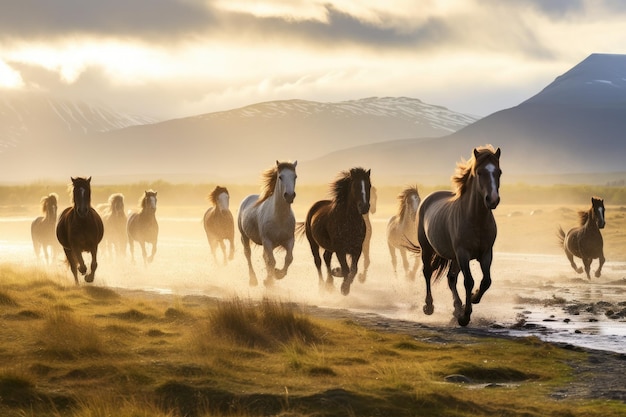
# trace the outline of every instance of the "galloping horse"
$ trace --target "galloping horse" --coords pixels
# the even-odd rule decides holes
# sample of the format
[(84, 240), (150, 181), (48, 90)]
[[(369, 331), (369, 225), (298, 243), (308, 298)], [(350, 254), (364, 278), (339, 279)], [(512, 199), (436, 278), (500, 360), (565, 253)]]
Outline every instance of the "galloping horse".
[(36, 218), (31, 224), (31, 236), (34, 250), (38, 260), (42, 251), (43, 251), (46, 263), (50, 263), (55, 258), (58, 242), (55, 233), (55, 229), (57, 218), (57, 203), (58, 197), (56, 193), (51, 193), (41, 199), (41, 210), (44, 215)]
[(398, 202), (398, 212), (390, 218), (388, 222), (386, 232), (388, 249), (391, 257), (391, 261), (394, 273), (397, 273), (397, 265), (396, 248), (399, 252), (402, 260), (402, 264), (406, 278), (413, 280), (417, 271), (419, 259), (418, 255), (414, 254), (415, 258), (412, 269), (409, 269), (409, 261), (407, 257), (408, 250), (407, 245), (415, 247), (417, 244), (417, 228), (416, 219), (418, 207), (421, 200), (416, 186), (411, 186), (406, 188), (397, 196)]
[(598, 258), (599, 262), (598, 268), (595, 272), (595, 277), (600, 277), (602, 267), (605, 261), (603, 250), (603, 239), (600, 230), (605, 227), (605, 209), (603, 199), (596, 197), (592, 197), (590, 210), (584, 211), (578, 211), (580, 225), (569, 230), (567, 235), (559, 225), (558, 231), (558, 238), (573, 269), (578, 273), (583, 273), (583, 268), (576, 265), (574, 261), (574, 256), (581, 258), (583, 263), (587, 278), (591, 280), (590, 273), (590, 267), (592, 260)]
[(366, 227), (366, 232), (363, 244), (362, 253), (364, 261), (364, 268), (363, 272), (359, 274), (359, 282), (365, 282), (367, 277), (367, 273), (370, 263), (370, 248), (372, 232), (372, 227), (370, 218), (368, 214), (375, 214), (377, 206), (377, 192), (376, 187), (372, 186), (370, 192), (370, 208), (368, 212), (363, 215)]
[[(458, 163), (456, 174), (451, 178), (456, 192), (444, 191), (433, 192), (424, 199), (418, 209), (418, 220), (417, 235), (422, 254), (423, 271), (426, 283), (427, 293), (423, 310), (429, 316), (434, 310), (431, 289), (431, 278), (434, 272), (436, 281), (447, 271), (448, 284), (454, 299), (455, 316), (462, 327), (469, 324), (472, 311), (472, 303), (477, 304), (491, 284), (490, 268), (493, 256), (493, 245), (498, 231), (492, 211), (500, 202), (499, 189), (501, 173), (499, 162), (501, 152), (499, 148), (495, 151), (490, 145), (474, 149), (470, 160)], [(470, 262), (473, 258), (479, 261), (483, 276), (478, 292), (472, 295), (474, 281), (470, 269)], [(463, 272), (466, 295), (464, 309), (456, 287), (459, 272)]]
[[(249, 285), (254, 286), (258, 284), (255, 272), (252, 266), (250, 241), (263, 246), (265, 264), (267, 271), (267, 276), (264, 282), (265, 286), (272, 286), (274, 279), (282, 279), (286, 274), (289, 266), (293, 260), (295, 218), (291, 205), (295, 199), (296, 169), (297, 161), (292, 163), (275, 161), (277, 165), (265, 171), (262, 176), (264, 183), (261, 195), (249, 195), (241, 203), (238, 215), (238, 226), (249, 270)], [(282, 269), (276, 269), (276, 262), (273, 252), (275, 248), (280, 246), (286, 250), (284, 265)]]
[(105, 229), (104, 237), (106, 246), (110, 253), (115, 252), (118, 259), (125, 255), (128, 242), (127, 231), (126, 233), (127, 216), (125, 212), (124, 198), (123, 194), (117, 193), (110, 195), (108, 202), (103, 209), (102, 216)]
[[(351, 283), (356, 275), (358, 262), (361, 255), (366, 233), (366, 225), (363, 217), (370, 209), (370, 193), (371, 189), (370, 172), (358, 167), (340, 173), (338, 178), (331, 185), (332, 199), (318, 201), (312, 205), (307, 214), (304, 229), (311, 248), (317, 270), (320, 288), (324, 282), (321, 270), (320, 248), (324, 249), (323, 255), (327, 271), (326, 286), (333, 287), (333, 276), (343, 277), (343, 282), (341, 286), (341, 294), (349, 295)], [(330, 265), (333, 252), (335, 253), (341, 267), (331, 271)], [(351, 257), (351, 264), (348, 268), (347, 255)]]
[[(155, 215), (157, 204), (157, 192), (152, 190), (145, 191), (139, 203), (141, 208), (139, 212), (134, 212), (129, 215), (126, 228), (128, 237), (131, 259), (134, 263), (134, 243), (135, 241), (141, 246), (143, 260), (145, 265), (152, 262), (157, 250), (157, 242), (159, 227)], [(151, 254), (147, 257), (146, 244), (151, 244)]]
[[(78, 283), (77, 270), (83, 275), (86, 282), (93, 282), (97, 265), (97, 255), (98, 245), (103, 237), (104, 230), (102, 221), (96, 210), (91, 207), (91, 191), (90, 187), (91, 177), (87, 178), (71, 178), (72, 184), (73, 206), (67, 208), (61, 213), (56, 229), (57, 239), (63, 247), (69, 265), (77, 285)], [(87, 275), (87, 269), (81, 252), (89, 252), (91, 256), (90, 271)]]
[[(232, 260), (234, 256), (234, 223), (233, 216), (229, 208), (230, 195), (226, 187), (216, 186), (209, 196), (212, 207), (208, 208), (204, 214), (203, 219), (204, 228), (207, 238), (214, 259), (217, 263), (216, 251), (218, 246), (222, 249), (224, 266), (228, 260)], [(229, 241), (229, 252), (228, 258), (224, 241)]]

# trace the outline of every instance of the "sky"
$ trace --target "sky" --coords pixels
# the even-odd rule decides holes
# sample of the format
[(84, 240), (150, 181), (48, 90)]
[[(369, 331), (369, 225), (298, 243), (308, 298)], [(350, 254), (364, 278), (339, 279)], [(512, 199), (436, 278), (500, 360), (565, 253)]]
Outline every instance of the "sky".
[(1, 2), (0, 9), (0, 92), (33, 91), (105, 105), (126, 112), (166, 119), (232, 109), (263, 101), (297, 99), (331, 102), (378, 96), (406, 96), (480, 117), (516, 105), (535, 94), (592, 53), (626, 54), (626, 2), (615, 0), (321, 0), (22, 0)]

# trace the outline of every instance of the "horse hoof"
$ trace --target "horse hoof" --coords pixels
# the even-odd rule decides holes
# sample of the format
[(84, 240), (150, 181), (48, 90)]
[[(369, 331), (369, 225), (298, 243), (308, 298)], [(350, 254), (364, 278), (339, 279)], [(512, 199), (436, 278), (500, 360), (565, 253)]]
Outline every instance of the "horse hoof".
[(342, 271), (340, 267), (336, 267), (331, 270), (331, 275), (335, 277), (343, 277)]
[(367, 276), (366, 272), (364, 272), (360, 274), (359, 273), (358, 280), (360, 283), (364, 283), (366, 281), (367, 277)]
[(595, 273), (595, 277), (598, 278), (601, 276), (601, 271), (596, 271)]
[(349, 295), (350, 291), (350, 285), (342, 284), (341, 289), (341, 291), (342, 295), (346, 296)]
[(423, 310), (423, 312), (427, 315), (432, 315), (434, 311), (434, 305), (424, 305)]
[(258, 286), (258, 281), (255, 279), (250, 279), (249, 282), (249, 286), (254, 287)]
[(89, 274), (85, 276), (85, 282), (90, 283), (94, 282), (95, 274)]
[(576, 272), (580, 274), (581, 273), (583, 273), (583, 268), (579, 268), (575, 270), (577, 271)]
[(266, 288), (270, 288), (274, 286), (274, 279), (270, 278), (266, 279), (265, 279), (263, 283)]
[(458, 318), (458, 324), (463, 327), (467, 326), (468, 325), (470, 321), (470, 317), (468, 316), (462, 316)]

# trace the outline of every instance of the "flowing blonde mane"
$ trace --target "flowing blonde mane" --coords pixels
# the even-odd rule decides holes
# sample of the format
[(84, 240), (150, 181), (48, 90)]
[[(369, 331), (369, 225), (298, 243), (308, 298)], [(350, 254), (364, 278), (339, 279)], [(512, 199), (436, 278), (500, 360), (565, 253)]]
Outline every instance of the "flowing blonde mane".
[(218, 186), (216, 186), (214, 190), (209, 194), (208, 198), (210, 202), (211, 202), (213, 206), (217, 206), (218, 202), (217, 200), (219, 196), (223, 193), (229, 194), (229, 193), (226, 187)]
[(416, 186), (409, 186), (402, 191), (397, 197), (398, 203), (398, 210), (397, 215), (399, 219), (403, 219), (406, 214), (406, 206), (405, 201), (412, 195), (416, 195), (419, 199), (419, 194)]
[(47, 213), (47, 211), (48, 205), (52, 203), (57, 204), (58, 196), (56, 193), (51, 193), (47, 196), (42, 197), (40, 201), (41, 209), (42, 213)]
[(464, 194), (466, 190), (471, 178), (475, 176), (476, 167), (482, 165), (489, 159), (497, 159), (495, 155), (496, 151), (494, 150), (493, 146), (488, 144), (484, 146), (475, 148), (478, 154), (476, 158), (473, 152), (469, 160), (462, 159), (456, 166), (456, 172), (451, 178), (455, 194), (457, 198)]
[(260, 196), (255, 205), (258, 205), (268, 199), (273, 195), (277, 180), (278, 180), (278, 172), (284, 169), (289, 169), (295, 172), (295, 164), (288, 162), (279, 162), (278, 164), (266, 170), (262, 174), (262, 188)]

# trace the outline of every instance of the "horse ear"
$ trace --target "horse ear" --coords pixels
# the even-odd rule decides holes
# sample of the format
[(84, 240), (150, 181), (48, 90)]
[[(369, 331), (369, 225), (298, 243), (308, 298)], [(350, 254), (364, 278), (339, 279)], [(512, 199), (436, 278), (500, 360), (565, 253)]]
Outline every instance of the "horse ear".
[(276, 160), (276, 166), (280, 166), (278, 165), (280, 164), (278, 160)]
[(479, 155), (479, 153), (476, 147), (475, 149), (474, 147), (473, 152), (474, 158), (477, 159)]
[(370, 175), (371, 177), (370, 173), (371, 175), (371, 169), (368, 169), (366, 172), (369, 178)]
[(91, 177), (92, 179), (91, 175), (88, 179), (87, 177), (87, 182), (90, 183), (91, 181)]
[(501, 153), (501, 151), (499, 147), (498, 147), (495, 153), (495, 155), (499, 160)]
[(297, 165), (297, 161), (296, 159), (293, 163), (294, 169)]

